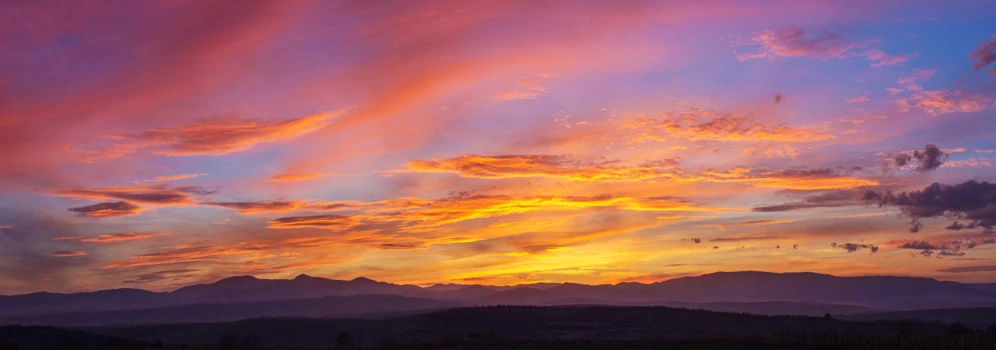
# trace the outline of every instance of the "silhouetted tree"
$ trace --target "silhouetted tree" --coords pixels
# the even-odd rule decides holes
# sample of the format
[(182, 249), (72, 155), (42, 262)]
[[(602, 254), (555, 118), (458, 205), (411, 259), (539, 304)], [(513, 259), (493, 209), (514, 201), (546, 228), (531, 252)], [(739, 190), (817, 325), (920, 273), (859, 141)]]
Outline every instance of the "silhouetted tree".
[(830, 320), (828, 319), (832, 319), (832, 315), (829, 313), (825, 313), (824, 318)]
[(987, 332), (993, 335), (996, 335), (996, 324), (992, 324), (994, 325), (989, 325), (987, 328)]
[(347, 350), (356, 349), (355, 341), (353, 337), (350, 333), (346, 332), (341, 332), (337, 334), (336, 343), (336, 350)]

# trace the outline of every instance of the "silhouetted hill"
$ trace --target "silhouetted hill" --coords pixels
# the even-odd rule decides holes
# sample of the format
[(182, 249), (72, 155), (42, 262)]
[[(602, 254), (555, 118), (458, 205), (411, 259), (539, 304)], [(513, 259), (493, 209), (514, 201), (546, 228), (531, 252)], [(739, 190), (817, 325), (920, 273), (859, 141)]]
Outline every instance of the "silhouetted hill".
[(0, 348), (21, 349), (48, 348), (97, 348), (120, 347), (134, 348), (145, 347), (149, 345), (145, 342), (104, 335), (96, 334), (79, 330), (58, 328), (42, 326), (26, 326), (12, 325), (10, 326), (0, 326)]
[(809, 317), (774, 317), (658, 307), (502, 307), (498, 306), (454, 309), (406, 317), (382, 320), (302, 319), (255, 319), (226, 323), (162, 325), (93, 328), (89, 330), (97, 333), (149, 341), (159, 340), (171, 344), (212, 345), (225, 333), (238, 338), (249, 336), (257, 337), (264, 346), (327, 348), (333, 345), (338, 332), (349, 332), (359, 344), (369, 345), (389, 343), (435, 342), (465, 339), (474, 334), (491, 334), (502, 339), (519, 340), (561, 340), (565, 339), (622, 340), (711, 337), (742, 337), (754, 334), (815, 333), (850, 333), (868, 336), (878, 334), (894, 334), (900, 331), (919, 333), (940, 333), (946, 331), (946, 325), (921, 323), (903, 324), (888, 322), (868, 323)]
[(186, 323), (226, 322), (261, 317), (343, 317), (361, 314), (413, 311), (461, 306), (453, 302), (389, 295), (360, 295), (358, 296), (339, 296), (309, 299), (298, 299), (274, 301), (233, 303), (198, 304), (144, 309), (94, 312), (78, 312), (22, 316), (11, 316), (0, 318), (0, 323), (79, 327), (86, 326)]
[(327, 296), (340, 296), (374, 294), (412, 296), (421, 296), (428, 293), (420, 287), (408, 285), (399, 285), (375, 281), (362, 277), (347, 281), (313, 277), (303, 274), (289, 280), (269, 279), (259, 279), (252, 276), (241, 276), (228, 278), (209, 284), (204, 284), (185, 287), (170, 293), (174, 299), (190, 302), (233, 302), (312, 298)]
[(972, 327), (985, 328), (991, 326), (996, 326), (996, 308), (950, 308), (948, 309), (934, 309), (871, 313), (866, 313), (843, 316), (843, 318), (860, 321), (876, 321), (883, 320), (898, 321), (905, 320), (932, 321), (948, 323), (958, 322)]
[(169, 293), (163, 293), (151, 292), (139, 289), (113, 289), (93, 292), (71, 293), (50, 293), (44, 292), (10, 296), (0, 296), (0, 316), (39, 314), (57, 312), (82, 311), (115, 310), (135, 308), (152, 307), (170, 304), (171, 302)]

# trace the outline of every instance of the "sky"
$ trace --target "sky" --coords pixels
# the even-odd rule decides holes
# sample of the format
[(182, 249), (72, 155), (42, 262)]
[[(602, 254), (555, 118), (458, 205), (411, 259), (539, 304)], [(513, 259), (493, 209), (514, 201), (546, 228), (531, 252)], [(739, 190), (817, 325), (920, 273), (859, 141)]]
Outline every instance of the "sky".
[(301, 274), (341, 279), (360, 277), (407, 284), (451, 283), (509, 285), (540, 282), (614, 283), (652, 282), (719, 271), (817, 272), (844, 276), (873, 275), (921, 276), (963, 282), (996, 282), (996, 183), (996, 129), (996, 8), (984, 1), (457, 1), (6, 1), (0, 8), (0, 294), (128, 288), (167, 290), (235, 275), (285, 279)]

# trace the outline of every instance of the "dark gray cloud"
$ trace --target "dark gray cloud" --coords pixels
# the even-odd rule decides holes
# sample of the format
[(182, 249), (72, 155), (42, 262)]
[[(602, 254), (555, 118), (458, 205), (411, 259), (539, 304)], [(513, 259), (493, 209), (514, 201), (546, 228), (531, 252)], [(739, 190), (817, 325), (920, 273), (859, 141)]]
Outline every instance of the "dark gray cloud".
[(133, 279), (122, 281), (122, 283), (131, 284), (140, 284), (163, 281), (166, 280), (181, 280), (197, 276), (193, 273), (199, 271), (195, 269), (177, 269), (175, 270), (165, 270), (134, 276)]
[(841, 207), (844, 206), (857, 205), (861, 204), (859, 192), (849, 191), (828, 191), (808, 196), (799, 201), (785, 203), (777, 205), (756, 207), (751, 210), (758, 212), (777, 212), (813, 208)]
[(134, 215), (140, 213), (143, 209), (142, 207), (126, 202), (105, 202), (92, 205), (67, 209), (70, 211), (75, 212), (83, 216), (94, 218), (107, 218)]
[(949, 229), (956, 230), (972, 227), (983, 227), (986, 232), (991, 232), (996, 224), (996, 184), (971, 180), (960, 184), (952, 185), (946, 185), (935, 183), (921, 190), (895, 193), (868, 191), (862, 197), (865, 201), (874, 202), (881, 206), (891, 206), (898, 207), (903, 215), (912, 218), (910, 231), (916, 233), (924, 226), (919, 219), (926, 218), (943, 217), (970, 221), (967, 225), (960, 224), (948, 226)]
[(989, 272), (996, 271), (996, 266), (962, 266), (960, 267), (956, 267), (948, 268), (937, 270), (938, 272), (953, 273), (959, 273), (982, 272)]
[(773, 97), (774, 104), (779, 104), (784, 98), (784, 96), (780, 93), (776, 93)]
[(920, 250), (919, 254), (925, 257), (929, 257), (935, 255), (939, 258), (955, 256), (964, 256), (965, 252), (961, 249), (970, 249), (975, 248), (977, 244), (972, 240), (955, 240), (948, 244), (934, 244), (927, 241), (916, 241), (908, 242), (898, 246), (897, 248), (903, 249)]
[(913, 170), (921, 172), (927, 172), (935, 170), (942, 165), (943, 161), (947, 159), (948, 155), (935, 145), (931, 144), (926, 144), (923, 150), (916, 150), (911, 153), (905, 152), (890, 155), (883, 165), (883, 171), (887, 171), (896, 168), (902, 168), (909, 164), (915, 160), (918, 166)]
[(879, 247), (874, 245), (869, 244), (847, 243), (839, 244), (834, 242), (830, 245), (834, 248), (839, 248), (844, 249), (851, 253), (861, 249), (869, 249), (871, 253), (876, 253), (879, 249)]
[[(973, 61), (973, 70), (980, 70), (987, 66), (996, 60), (996, 34), (993, 34), (989, 40), (984, 40), (976, 49), (969, 53), (968, 57)], [(996, 77), (996, 65), (989, 70), (989, 74)]]

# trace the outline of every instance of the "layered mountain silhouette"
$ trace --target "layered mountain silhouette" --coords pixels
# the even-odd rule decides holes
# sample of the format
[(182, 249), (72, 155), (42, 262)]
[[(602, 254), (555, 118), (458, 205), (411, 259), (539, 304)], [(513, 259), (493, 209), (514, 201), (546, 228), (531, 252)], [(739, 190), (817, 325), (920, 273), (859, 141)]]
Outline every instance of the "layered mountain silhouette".
[(424, 287), (386, 283), (363, 278), (339, 280), (301, 275), (292, 279), (261, 279), (250, 276), (231, 277), (212, 283), (184, 287), (171, 292), (153, 292), (136, 289), (120, 289), (81, 293), (36, 293), (0, 297), (0, 324), (11, 323), (70, 326), (199, 322), (224, 322), (259, 317), (350, 317), (375, 318), (465, 306), (502, 305), (591, 305), (667, 306), (720, 311), (797, 315), (852, 314), (923, 309), (996, 306), (996, 292), (991, 284), (967, 284), (924, 278), (887, 276), (843, 277), (812, 273), (774, 273), (747, 271), (743, 272), (721, 272), (654, 283), (622, 283), (611, 285), (558, 284), (548, 283), (514, 286), (498, 286), (449, 284)]

